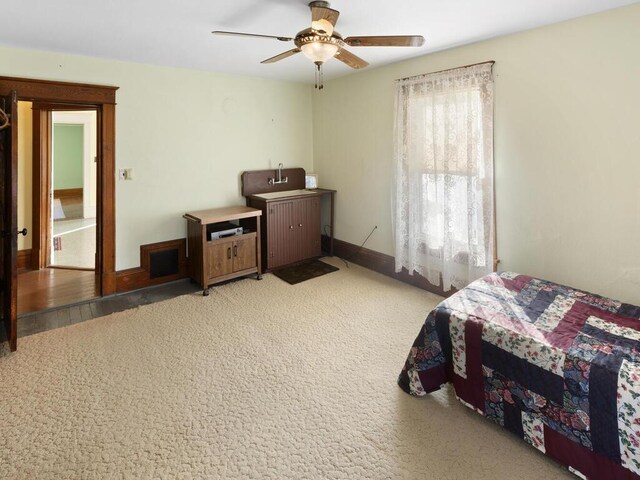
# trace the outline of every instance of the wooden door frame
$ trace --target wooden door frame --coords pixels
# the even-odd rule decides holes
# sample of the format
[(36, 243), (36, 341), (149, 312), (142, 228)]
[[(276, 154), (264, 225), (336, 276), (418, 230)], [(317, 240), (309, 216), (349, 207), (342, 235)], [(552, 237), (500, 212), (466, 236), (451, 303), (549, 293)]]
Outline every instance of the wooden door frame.
[[(114, 294), (116, 290), (115, 251), (115, 121), (116, 91), (118, 87), (0, 76), (0, 95), (7, 95), (10, 91), (15, 90), (20, 101), (29, 101), (43, 105), (56, 105), (56, 109), (65, 104), (69, 109), (80, 109), (84, 107), (96, 108), (97, 113), (98, 134), (97, 143), (98, 147), (97, 216), (96, 221), (99, 243), (97, 247), (96, 273), (100, 286), (99, 291), (102, 296)], [(41, 218), (41, 188), (48, 186), (42, 182), (49, 180), (39, 175), (33, 185), (34, 219)], [(40, 223), (37, 227), (38, 238), (34, 235), (31, 240), (36, 242), (39, 251), (36, 255), (39, 263), (44, 254), (41, 241), (43, 230)], [(34, 143), (38, 129), (38, 139), (43, 128), (50, 129), (50, 120), (43, 125), (41, 117), (39, 122), (34, 125)], [(40, 141), (37, 152), (34, 148), (34, 156), (41, 157), (43, 146)], [(34, 216), (36, 207), (38, 211), (38, 217)], [(32, 221), (34, 227), (38, 222)]]
[(52, 125), (50, 112), (32, 107), (33, 126), (32, 131), (33, 150), (32, 165), (32, 229), (31, 270), (38, 270), (46, 267), (46, 261), (50, 254), (47, 233), (50, 229), (50, 215), (42, 213), (51, 211), (51, 201), (48, 193), (51, 189), (51, 177), (49, 173), (52, 167), (51, 162), (52, 154), (51, 150), (52, 144)]
[[(31, 269), (35, 270), (50, 267), (51, 251), (50, 247), (51, 229), (51, 195), (54, 189), (51, 183), (52, 161), (52, 143), (53, 127), (52, 112), (57, 111), (97, 111), (97, 107), (90, 105), (76, 105), (32, 102), (32, 122), (33, 126), (32, 135), (32, 232)], [(96, 230), (96, 253), (100, 248), (101, 239)], [(98, 276), (97, 258), (94, 267)], [(96, 121), (96, 130), (98, 126)]]

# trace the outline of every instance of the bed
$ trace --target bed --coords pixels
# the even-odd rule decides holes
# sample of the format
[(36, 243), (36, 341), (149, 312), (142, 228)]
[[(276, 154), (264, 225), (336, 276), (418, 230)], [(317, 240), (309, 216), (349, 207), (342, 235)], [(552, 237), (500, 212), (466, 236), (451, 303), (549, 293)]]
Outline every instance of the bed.
[(414, 343), (398, 381), (403, 390), (414, 396), (424, 396), (450, 382), (461, 402), (510, 431), (568, 468), (579, 476), (590, 479), (640, 479), (640, 308), (575, 289), (527, 276), (513, 273), (494, 273), (474, 282), (441, 303), (429, 314)]

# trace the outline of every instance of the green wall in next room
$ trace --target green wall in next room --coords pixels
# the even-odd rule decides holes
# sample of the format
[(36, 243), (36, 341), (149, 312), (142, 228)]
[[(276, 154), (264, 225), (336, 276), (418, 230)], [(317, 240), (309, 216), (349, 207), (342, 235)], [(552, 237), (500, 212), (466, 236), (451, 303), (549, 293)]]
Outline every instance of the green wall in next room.
[(83, 125), (65, 124), (54, 124), (53, 129), (53, 180), (54, 190), (81, 188), (83, 187)]

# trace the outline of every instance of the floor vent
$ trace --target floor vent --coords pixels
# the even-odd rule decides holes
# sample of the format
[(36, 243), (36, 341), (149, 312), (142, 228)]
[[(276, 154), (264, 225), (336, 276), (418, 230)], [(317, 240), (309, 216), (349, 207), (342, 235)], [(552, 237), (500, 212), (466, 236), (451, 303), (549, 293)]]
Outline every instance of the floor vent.
[(151, 279), (177, 274), (179, 271), (179, 248), (173, 248), (173, 249), (158, 251), (149, 254), (149, 274)]
[(182, 238), (140, 246), (140, 266), (119, 271), (116, 276), (116, 286), (118, 293), (130, 291), (177, 280), (187, 277), (186, 238)]

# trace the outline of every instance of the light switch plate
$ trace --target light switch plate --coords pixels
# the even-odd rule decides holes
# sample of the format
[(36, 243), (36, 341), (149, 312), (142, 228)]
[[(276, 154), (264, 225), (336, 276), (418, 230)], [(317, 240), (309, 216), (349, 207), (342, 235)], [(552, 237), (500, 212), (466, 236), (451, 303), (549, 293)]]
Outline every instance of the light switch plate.
[(118, 170), (118, 179), (121, 180), (132, 180), (133, 178), (133, 169), (131, 168), (122, 168)]

